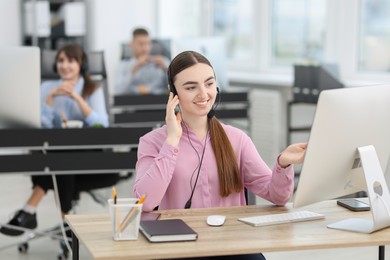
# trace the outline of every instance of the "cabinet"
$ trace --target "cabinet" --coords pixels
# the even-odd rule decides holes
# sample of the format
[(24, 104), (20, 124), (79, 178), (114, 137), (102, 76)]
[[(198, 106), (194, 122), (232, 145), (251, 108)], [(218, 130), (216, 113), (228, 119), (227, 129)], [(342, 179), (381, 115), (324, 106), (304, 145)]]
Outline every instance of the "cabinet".
[[(287, 138), (288, 144), (297, 142), (291, 138), (293, 133), (309, 133), (314, 115), (315, 108), (321, 91), (324, 90), (340, 88), (344, 87), (344, 84), (340, 81), (338, 68), (338, 64), (305, 65), (300, 65), (296, 64), (294, 67), (294, 85), (292, 89), (293, 91), (293, 101), (288, 103), (287, 120)], [(294, 107), (302, 107), (306, 107), (306, 112), (294, 112)], [(293, 119), (298, 117), (301, 122), (295, 123)], [(306, 139), (302, 139), (297, 141), (308, 141), (308, 135)], [(306, 122), (302, 123), (302, 118)]]
[[(307, 143), (309, 138), (311, 127), (314, 117), (316, 107), (316, 103), (309, 103), (296, 101), (292, 101), (287, 104), (287, 144), (298, 143), (302, 142)], [(294, 169), (296, 174), (295, 175), (295, 188), (297, 185), (302, 166), (302, 164), (296, 164)]]
[(314, 117), (316, 107), (316, 103), (308, 103), (302, 102), (290, 101), (287, 106), (287, 143), (290, 144), (300, 142), (307, 142), (310, 134), (311, 127)]
[(43, 1), (33, 0), (23, 0), (21, 3), (23, 34), (23, 44), (37, 46), (43, 49), (52, 49), (54, 50), (70, 42), (79, 44), (85, 47), (86, 21), (86, 5), (85, 1), (57, 0), (47, 0)]

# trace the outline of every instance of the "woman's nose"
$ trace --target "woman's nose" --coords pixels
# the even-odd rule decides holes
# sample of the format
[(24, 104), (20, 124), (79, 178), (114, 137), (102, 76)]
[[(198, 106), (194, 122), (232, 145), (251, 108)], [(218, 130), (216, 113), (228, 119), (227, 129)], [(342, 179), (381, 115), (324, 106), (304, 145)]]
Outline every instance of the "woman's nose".
[(199, 91), (198, 96), (202, 98), (205, 97), (207, 97), (207, 91), (205, 86), (201, 86), (199, 89)]

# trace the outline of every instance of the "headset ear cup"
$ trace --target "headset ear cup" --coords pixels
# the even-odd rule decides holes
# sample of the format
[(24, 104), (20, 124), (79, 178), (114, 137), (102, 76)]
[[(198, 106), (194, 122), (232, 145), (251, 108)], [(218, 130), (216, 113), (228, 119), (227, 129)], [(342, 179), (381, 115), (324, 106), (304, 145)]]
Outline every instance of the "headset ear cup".
[(173, 79), (171, 78), (170, 67), (169, 65), (167, 72), (167, 78), (169, 86), (170, 92), (171, 92), (175, 95), (177, 95), (177, 91), (173, 83)]

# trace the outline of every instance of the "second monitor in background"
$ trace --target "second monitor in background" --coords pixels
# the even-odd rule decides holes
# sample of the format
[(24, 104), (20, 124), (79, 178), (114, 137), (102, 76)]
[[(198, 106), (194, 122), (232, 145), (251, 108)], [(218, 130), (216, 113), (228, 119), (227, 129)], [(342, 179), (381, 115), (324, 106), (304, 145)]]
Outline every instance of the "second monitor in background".
[(172, 58), (181, 52), (190, 50), (198, 52), (205, 56), (211, 63), (213, 67), (216, 74), (217, 82), (218, 87), (223, 91), (227, 89), (229, 86), (227, 75), (227, 56), (225, 44), (225, 41), (223, 37), (200, 37), (198, 38), (185, 38), (177, 39), (173, 40), (171, 46)]

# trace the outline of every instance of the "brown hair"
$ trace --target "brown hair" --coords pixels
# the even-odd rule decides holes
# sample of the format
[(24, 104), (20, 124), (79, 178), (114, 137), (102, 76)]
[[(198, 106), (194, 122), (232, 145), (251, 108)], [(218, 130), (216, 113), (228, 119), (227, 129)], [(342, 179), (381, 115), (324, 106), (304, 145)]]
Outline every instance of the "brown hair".
[(64, 46), (58, 50), (55, 60), (57, 64), (59, 55), (63, 52), (68, 59), (75, 60), (79, 63), (80, 67), (80, 74), (83, 76), (84, 80), (84, 84), (82, 92), (82, 97), (85, 98), (89, 96), (98, 88), (98, 84), (91, 78), (87, 71), (88, 69), (88, 62), (87, 57), (84, 51), (79, 44), (70, 44), (65, 46)]
[[(243, 189), (243, 185), (235, 153), (228, 137), (224, 129), (218, 119), (215, 116), (210, 119), (208, 119), (211, 143), (213, 148), (216, 159), (219, 179), (219, 192), (222, 197), (226, 197), (234, 192), (239, 192)], [(186, 51), (177, 55), (172, 61), (168, 69), (168, 79), (171, 84), (174, 82), (176, 75), (185, 69), (199, 63), (203, 63), (208, 65), (212, 68), (211, 64), (205, 56), (193, 51)]]
[(147, 36), (149, 35), (148, 31), (146, 29), (142, 28), (137, 28), (133, 30), (133, 38), (135, 38), (135, 37), (140, 35)]

